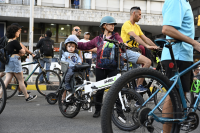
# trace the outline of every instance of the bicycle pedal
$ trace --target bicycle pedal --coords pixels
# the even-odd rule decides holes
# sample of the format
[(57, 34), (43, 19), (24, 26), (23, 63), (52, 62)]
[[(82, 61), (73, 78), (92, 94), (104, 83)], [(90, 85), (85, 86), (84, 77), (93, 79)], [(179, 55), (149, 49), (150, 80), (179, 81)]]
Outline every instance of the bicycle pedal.
[(146, 127), (149, 132), (152, 133), (153, 133), (154, 129), (154, 127), (150, 125), (149, 125)]

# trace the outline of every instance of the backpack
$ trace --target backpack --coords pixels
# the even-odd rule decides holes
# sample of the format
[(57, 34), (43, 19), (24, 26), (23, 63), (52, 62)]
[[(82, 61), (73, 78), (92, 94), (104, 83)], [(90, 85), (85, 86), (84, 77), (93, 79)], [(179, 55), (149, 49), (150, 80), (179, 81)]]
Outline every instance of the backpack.
[(3, 64), (8, 64), (9, 60), (9, 55), (7, 49), (6, 51), (6, 47), (8, 43), (8, 38), (5, 36), (1, 38), (0, 41), (0, 62), (2, 63), (0, 66), (1, 66), (0, 70), (3, 69), (3, 66), (5, 70), (5, 66)]
[[(100, 63), (99, 61), (97, 65), (102, 68), (111, 69), (117, 69), (118, 65), (117, 56), (117, 52), (115, 48), (115, 45), (112, 43), (111, 43), (108, 42), (104, 44), (102, 48), (102, 50), (100, 54)], [(123, 60), (120, 56), (121, 60), (120, 58), (120, 66), (123, 66), (124, 64)]]
[(54, 44), (53, 40), (47, 39), (45, 38), (43, 41), (42, 48), (41, 49), (41, 53), (42, 53), (46, 56), (52, 56), (53, 58), (53, 44)]

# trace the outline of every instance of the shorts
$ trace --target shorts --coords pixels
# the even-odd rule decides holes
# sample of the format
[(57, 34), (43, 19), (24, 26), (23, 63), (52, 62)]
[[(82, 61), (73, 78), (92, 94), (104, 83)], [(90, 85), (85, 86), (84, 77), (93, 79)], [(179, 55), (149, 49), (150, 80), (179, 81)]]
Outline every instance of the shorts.
[(21, 58), (22, 57), (18, 56), (15, 55), (14, 57), (10, 57), (9, 62), (9, 63), (5, 65), (5, 70), (6, 74), (8, 72), (18, 73), (22, 72), (21, 59)]
[[(181, 77), (181, 81), (184, 93), (185, 92), (189, 92), (192, 84), (192, 75), (193, 75), (192, 71), (190, 71), (182, 76)], [(161, 62), (166, 73), (166, 75), (169, 79), (175, 75), (175, 72), (171, 70), (173, 69), (169, 68), (169, 63), (173, 61), (170, 60), (165, 60)], [(185, 61), (176, 60), (177, 66), (178, 69), (179, 67), (179, 72), (183, 71), (184, 70), (193, 64), (191, 63), (193, 62)]]
[[(141, 54), (137, 52), (134, 52), (134, 51), (127, 49), (126, 52), (121, 54), (121, 55), (124, 59), (128, 60), (128, 62), (134, 63), (133, 64), (137, 64), (137, 61), (139, 57)], [(128, 55), (126, 56), (126, 54)], [(128, 58), (127, 58), (128, 57)], [(137, 67), (137, 66), (136, 67)]]

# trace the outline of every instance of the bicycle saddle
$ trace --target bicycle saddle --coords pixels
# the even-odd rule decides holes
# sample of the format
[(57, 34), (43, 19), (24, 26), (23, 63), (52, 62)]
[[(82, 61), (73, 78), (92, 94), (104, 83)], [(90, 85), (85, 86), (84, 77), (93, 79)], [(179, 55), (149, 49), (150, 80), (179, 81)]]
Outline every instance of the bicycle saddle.
[(81, 65), (76, 64), (75, 66), (75, 70), (81, 70), (85, 69), (90, 68), (90, 65), (86, 63), (85, 63)]
[(162, 47), (164, 46), (164, 44), (168, 45), (168, 44), (181, 42), (181, 41), (174, 39), (168, 39), (162, 38), (158, 38), (154, 40), (155, 44)]

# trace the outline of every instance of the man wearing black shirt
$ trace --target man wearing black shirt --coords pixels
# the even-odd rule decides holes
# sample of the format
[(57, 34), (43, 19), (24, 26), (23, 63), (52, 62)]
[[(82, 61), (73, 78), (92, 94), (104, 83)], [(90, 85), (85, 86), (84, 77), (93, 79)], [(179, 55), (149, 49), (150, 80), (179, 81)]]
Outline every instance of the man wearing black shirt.
[[(44, 58), (42, 59), (40, 59), (40, 63), (43, 68), (45, 63), (46, 63), (46, 70), (50, 70), (51, 63), (52, 61), (53, 53), (53, 49), (54, 41), (51, 39), (50, 39), (52, 35), (52, 32), (49, 30), (47, 30), (45, 36), (46, 37), (40, 37), (40, 39), (36, 46), (36, 48), (40, 48), (40, 53), (44, 55)], [(41, 77), (40, 75), (39, 82), (40, 80), (40, 84), (43, 83), (44, 83), (43, 75)], [(49, 81), (49, 73), (47, 73), (47, 78)], [(40, 69), (39, 73), (40, 73), (43, 71)]]

